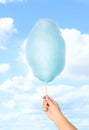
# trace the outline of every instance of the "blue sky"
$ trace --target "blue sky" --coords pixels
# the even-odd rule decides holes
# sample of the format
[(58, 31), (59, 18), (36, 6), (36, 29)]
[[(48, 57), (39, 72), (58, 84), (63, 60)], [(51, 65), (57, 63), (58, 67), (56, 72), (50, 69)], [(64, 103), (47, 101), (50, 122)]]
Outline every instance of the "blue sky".
[(61, 2), (58, 0), (0, 0), (0, 130), (30, 130), (28, 129), (37, 130), (35, 129), (43, 130), (55, 130), (57, 129), (53, 123), (48, 119), (42, 110), (42, 98), (45, 93), (45, 88), (43, 83), (34, 77), (30, 68), (26, 60), (25, 53), (25, 48), (29, 33), (34, 25), (39, 19), (46, 18), (53, 20), (59, 27), (66, 44), (66, 62), (65, 67), (62, 73), (54, 80), (49, 84), (48, 90), (48, 94), (56, 100), (59, 104), (65, 116), (80, 130), (89, 130), (89, 25), (88, 27), (89, 21), (89, 0), (62, 0)]

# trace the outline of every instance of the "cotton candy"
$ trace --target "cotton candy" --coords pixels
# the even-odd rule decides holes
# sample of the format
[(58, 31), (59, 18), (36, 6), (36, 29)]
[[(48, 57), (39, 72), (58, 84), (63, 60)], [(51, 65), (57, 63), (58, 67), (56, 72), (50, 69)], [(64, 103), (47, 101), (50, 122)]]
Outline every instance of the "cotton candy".
[(65, 42), (63, 38), (59, 29), (55, 23), (50, 20), (46, 19), (40, 19), (35, 25), (31, 31), (26, 45), (26, 56), (29, 64), (32, 69), (34, 76), (35, 76), (40, 80), (46, 83), (50, 82), (51, 81), (62, 72), (63, 69), (65, 64)]

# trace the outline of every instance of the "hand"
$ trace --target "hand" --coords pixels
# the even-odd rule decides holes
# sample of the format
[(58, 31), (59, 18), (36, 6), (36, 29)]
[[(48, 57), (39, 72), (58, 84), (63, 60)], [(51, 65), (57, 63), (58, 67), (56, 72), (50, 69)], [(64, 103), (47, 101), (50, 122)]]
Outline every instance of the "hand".
[(57, 101), (55, 101), (51, 98), (48, 96), (44, 96), (43, 99), (43, 110), (47, 115), (49, 118), (50, 119), (54, 122), (56, 121), (54, 120), (56, 120), (58, 115), (60, 115), (58, 114), (62, 112), (61, 111), (57, 103), (55, 102)]
[(53, 99), (46, 95), (46, 96), (43, 97), (43, 110), (47, 115), (55, 124), (58, 128), (58, 129), (63, 130), (77, 130), (77, 128), (72, 125), (62, 113), (57, 103), (55, 103), (57, 102), (53, 100)]

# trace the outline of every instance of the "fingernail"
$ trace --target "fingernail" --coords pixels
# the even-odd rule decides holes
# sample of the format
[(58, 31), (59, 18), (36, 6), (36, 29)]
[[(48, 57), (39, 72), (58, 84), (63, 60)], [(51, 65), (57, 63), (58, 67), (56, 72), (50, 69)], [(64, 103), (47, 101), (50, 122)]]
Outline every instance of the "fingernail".
[(46, 96), (43, 96), (43, 99), (46, 99)]

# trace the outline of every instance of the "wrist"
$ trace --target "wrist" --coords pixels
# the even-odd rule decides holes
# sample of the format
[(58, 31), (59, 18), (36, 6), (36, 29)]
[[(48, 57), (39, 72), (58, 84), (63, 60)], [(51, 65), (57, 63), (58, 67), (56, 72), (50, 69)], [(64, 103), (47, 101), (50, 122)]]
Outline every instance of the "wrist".
[(59, 112), (56, 117), (55, 121), (54, 122), (58, 129), (62, 130), (66, 130), (64, 129), (69, 130), (76, 130), (78, 129), (74, 127), (65, 117), (62, 113), (63, 112)]
[(61, 121), (63, 117), (63, 115), (61, 111), (59, 111), (56, 115), (54, 120), (53, 121), (58, 128), (59, 128), (59, 127), (61, 123)]

